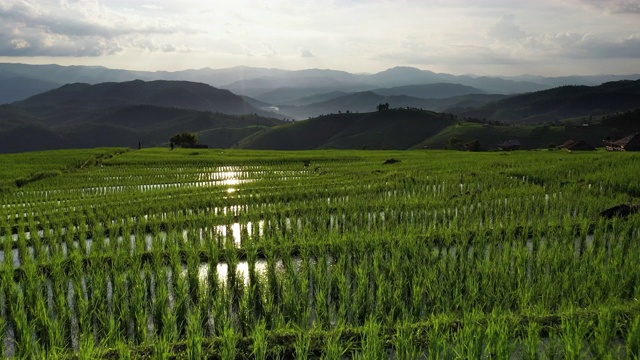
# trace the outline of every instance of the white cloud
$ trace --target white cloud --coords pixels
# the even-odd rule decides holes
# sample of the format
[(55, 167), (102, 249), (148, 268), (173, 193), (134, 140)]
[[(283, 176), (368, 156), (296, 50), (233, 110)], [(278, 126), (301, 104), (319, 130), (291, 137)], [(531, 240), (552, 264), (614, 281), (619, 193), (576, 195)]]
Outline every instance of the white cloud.
[(164, 8), (164, 7), (159, 5), (153, 4), (144, 4), (140, 6), (142, 7), (142, 8), (150, 10), (163, 10)]
[(489, 29), (489, 37), (502, 41), (514, 41), (522, 39), (527, 35), (515, 22), (515, 16), (510, 14), (502, 16), (500, 20), (494, 25)]

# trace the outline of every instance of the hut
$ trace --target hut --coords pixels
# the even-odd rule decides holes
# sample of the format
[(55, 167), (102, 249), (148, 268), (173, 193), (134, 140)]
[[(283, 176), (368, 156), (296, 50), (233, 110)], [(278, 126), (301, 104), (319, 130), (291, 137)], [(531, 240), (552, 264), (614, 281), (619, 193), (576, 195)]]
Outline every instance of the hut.
[(498, 146), (499, 150), (506, 151), (518, 150), (521, 146), (521, 144), (519, 140), (507, 140), (502, 143), (498, 144)]
[(558, 148), (569, 150), (567, 151), (592, 151), (596, 150), (596, 148), (590, 144), (582, 140), (575, 141), (571, 140), (568, 140), (562, 145)]
[(616, 141), (605, 140), (603, 141), (605, 145), (607, 150), (612, 151), (640, 151), (640, 134), (637, 132), (633, 134), (625, 137)]

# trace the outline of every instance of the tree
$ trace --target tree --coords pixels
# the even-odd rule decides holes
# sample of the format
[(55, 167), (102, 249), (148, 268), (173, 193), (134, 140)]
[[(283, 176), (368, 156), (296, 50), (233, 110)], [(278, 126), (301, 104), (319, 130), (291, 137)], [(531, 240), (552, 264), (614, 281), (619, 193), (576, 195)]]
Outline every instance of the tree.
[(465, 146), (465, 147), (467, 151), (476, 152), (481, 150), (481, 145), (478, 139), (466, 143)]
[(196, 134), (192, 132), (184, 132), (173, 135), (169, 141), (177, 146), (185, 147), (183, 146), (190, 146), (194, 145), (198, 143), (198, 138)]
[(389, 105), (388, 103), (384, 103), (384, 104), (381, 103), (376, 106), (376, 107), (378, 111), (382, 111), (389, 110)]
[(462, 147), (463, 143), (461, 139), (456, 137), (450, 137), (448, 141), (447, 149), (454, 150), (460, 150)]

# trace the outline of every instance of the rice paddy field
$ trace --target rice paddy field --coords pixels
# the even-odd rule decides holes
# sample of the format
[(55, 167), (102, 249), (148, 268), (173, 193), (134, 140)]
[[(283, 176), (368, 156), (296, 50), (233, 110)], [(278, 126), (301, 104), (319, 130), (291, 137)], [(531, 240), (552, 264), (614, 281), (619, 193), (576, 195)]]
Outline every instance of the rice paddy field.
[(600, 212), (620, 204), (638, 204), (640, 197), (640, 153), (530, 151), (507, 153), (474, 153), (439, 151), (328, 151), (290, 152), (165, 149), (97, 149), (0, 155), (0, 356), (5, 358), (132, 359), (636, 359), (640, 358), (640, 213), (603, 217)]

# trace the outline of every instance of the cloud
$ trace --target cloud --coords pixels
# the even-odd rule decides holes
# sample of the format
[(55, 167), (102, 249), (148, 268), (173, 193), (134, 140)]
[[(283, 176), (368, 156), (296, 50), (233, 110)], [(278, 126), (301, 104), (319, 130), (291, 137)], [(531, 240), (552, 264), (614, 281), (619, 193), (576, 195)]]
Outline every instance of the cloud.
[[(0, 0), (0, 57), (66, 57), (52, 62), (78, 63), (129, 66), (166, 68), (253, 66), (295, 68), (310, 66), (361, 72), (372, 72), (399, 65), (417, 65), (437, 71), (464, 73), (477, 69), (486, 74), (511, 66), (513, 72), (528, 71), (533, 64), (556, 64), (562, 61), (569, 64), (575, 59), (585, 63), (592, 59), (599, 64), (607, 63), (604, 59), (614, 59), (631, 67), (632, 59), (638, 59), (640, 30), (636, 16), (640, 11), (639, 0), (543, 0), (532, 2), (505, 0), (269, 0), (240, 0), (215, 2), (194, 0)], [(562, 71), (572, 72), (572, 65), (563, 65)], [(617, 69), (602, 69), (613, 73)]]
[(489, 37), (501, 41), (515, 41), (523, 38), (527, 35), (515, 22), (515, 16), (511, 14), (502, 16), (500, 20), (494, 25), (490, 28), (488, 33)]
[(159, 5), (153, 4), (144, 4), (140, 6), (142, 7), (142, 8), (150, 10), (163, 10), (164, 8), (164, 7)]
[(603, 9), (612, 13), (626, 14), (640, 14), (640, 3), (636, 0), (581, 0), (582, 2), (599, 9)]
[(635, 35), (622, 39), (614, 40), (598, 38), (597, 37), (589, 36), (583, 37), (580, 41), (576, 42), (572, 48), (570, 48), (570, 54), (577, 57), (586, 58), (600, 58), (604, 59), (615, 58), (619, 58), (640, 59), (640, 35)]
[(301, 49), (300, 52), (300, 56), (303, 58), (309, 58), (314, 57), (314, 54), (308, 49)]
[(159, 34), (166, 35), (178, 33), (176, 28), (161, 21), (155, 21), (122, 12), (117, 12), (102, 5), (98, 1), (87, 0), (79, 2), (75, 1), (38, 1), (26, 0), (16, 1), (0, 0), (0, 56), (99, 56), (113, 54), (121, 51), (124, 47), (136, 45), (132, 38)]

